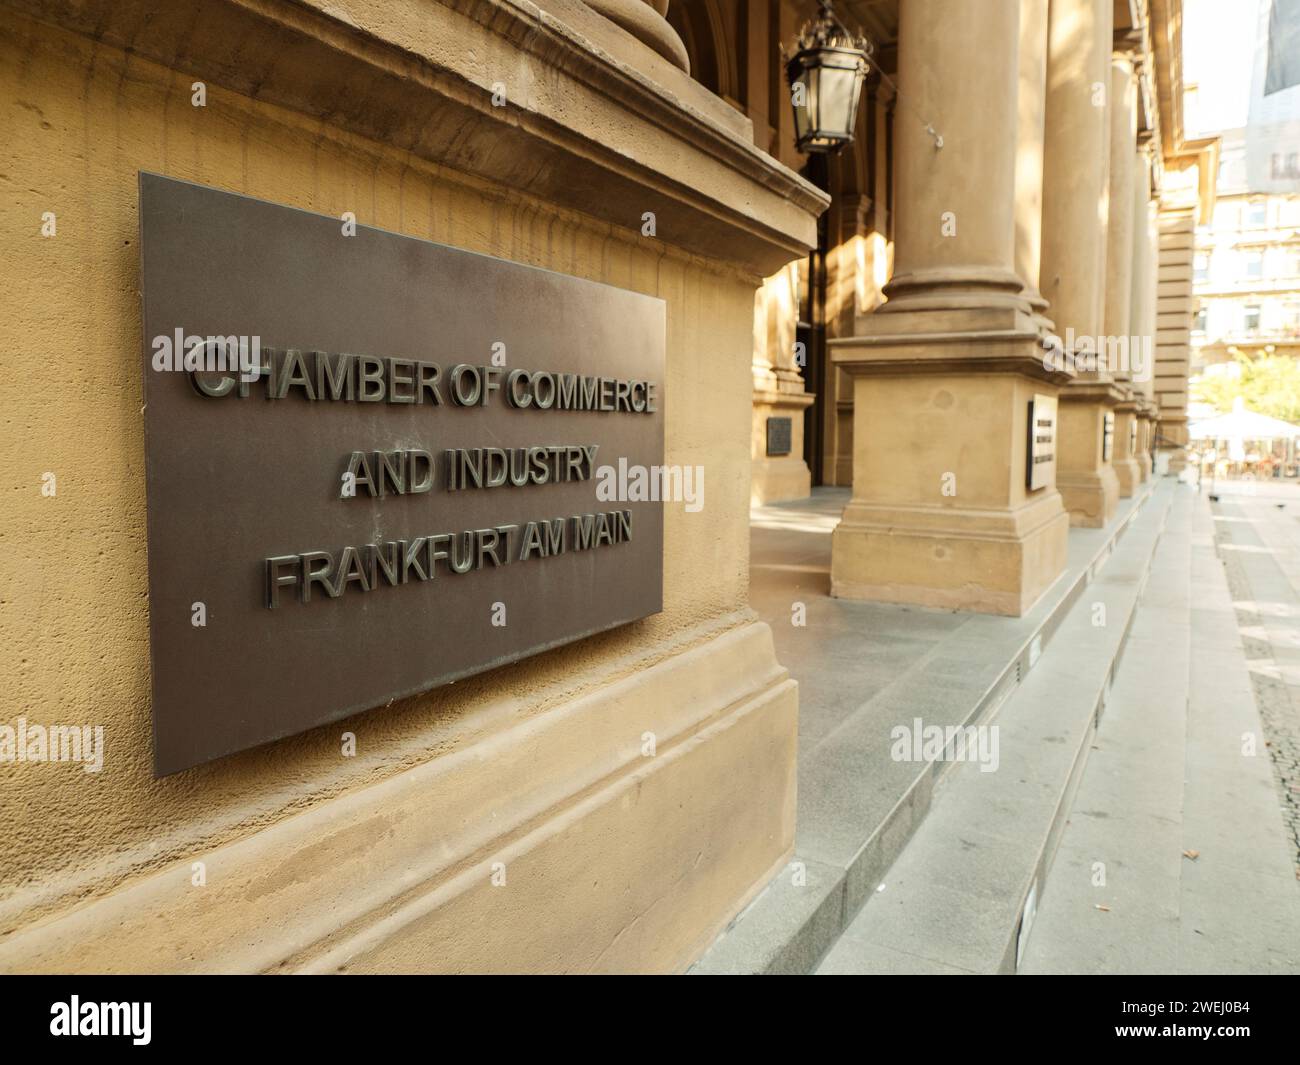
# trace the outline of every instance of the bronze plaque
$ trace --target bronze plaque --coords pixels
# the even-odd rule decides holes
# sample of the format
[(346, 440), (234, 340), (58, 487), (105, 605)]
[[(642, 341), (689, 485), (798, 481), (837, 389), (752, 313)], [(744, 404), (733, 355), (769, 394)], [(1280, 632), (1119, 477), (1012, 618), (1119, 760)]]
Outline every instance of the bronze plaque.
[(1028, 405), (1028, 438), (1026, 484), (1030, 491), (1053, 485), (1056, 467), (1057, 429), (1057, 397), (1045, 394), (1034, 394)]
[(792, 444), (792, 419), (788, 417), (769, 417), (766, 421), (766, 453), (768, 457), (785, 456), (791, 454)]
[(662, 471), (665, 304), (656, 298), (155, 175), (140, 174), (150, 626), (155, 774), (164, 775), (305, 730), (661, 611), (663, 516), (658, 491), (644, 491)]

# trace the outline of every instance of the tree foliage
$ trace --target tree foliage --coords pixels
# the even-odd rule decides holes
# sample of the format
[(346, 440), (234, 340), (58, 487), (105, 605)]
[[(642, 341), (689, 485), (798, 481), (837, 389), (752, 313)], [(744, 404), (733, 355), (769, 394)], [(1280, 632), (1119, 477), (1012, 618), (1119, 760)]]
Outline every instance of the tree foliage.
[(1262, 355), (1254, 359), (1238, 354), (1234, 368), (1223, 366), (1219, 372), (1203, 373), (1192, 379), (1190, 385), (1192, 398), (1211, 405), (1220, 412), (1227, 413), (1233, 409), (1234, 400), (1240, 397), (1247, 409), (1295, 424), (1300, 424), (1300, 360), (1286, 355)]

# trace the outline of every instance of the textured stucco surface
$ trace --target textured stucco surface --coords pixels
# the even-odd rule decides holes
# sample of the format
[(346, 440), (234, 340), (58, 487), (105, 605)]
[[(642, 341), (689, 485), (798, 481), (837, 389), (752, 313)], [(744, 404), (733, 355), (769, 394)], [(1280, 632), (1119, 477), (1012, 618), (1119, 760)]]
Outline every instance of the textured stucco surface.
[[(411, 156), (209, 85), (206, 108), (191, 106), (191, 78), (64, 31), (0, 12), (0, 109), (6, 158), (0, 177), (0, 215), (10, 251), (2, 260), (9, 312), (0, 321), (0, 441), (8, 454), (0, 542), (0, 720), (104, 725), (107, 758), (99, 775), (68, 764), (0, 765), (0, 819), (7, 827), (0, 859), (0, 933), (341, 795), (495, 734), (742, 621), (747, 579), (753, 280), (663, 245), (464, 178)], [(653, 294), (667, 300), (666, 462), (705, 465), (706, 505), (700, 514), (665, 507), (664, 611), (661, 615), (485, 675), (157, 782), (151, 778), (136, 187), (138, 170), (153, 171), (336, 216), (352, 210), (359, 222)], [(357, 734), (357, 757), (340, 757), (340, 733)], [(41, 237), (41, 219), (48, 210), (57, 216), (57, 237)], [(40, 494), (46, 471), (57, 476), (57, 496)]]

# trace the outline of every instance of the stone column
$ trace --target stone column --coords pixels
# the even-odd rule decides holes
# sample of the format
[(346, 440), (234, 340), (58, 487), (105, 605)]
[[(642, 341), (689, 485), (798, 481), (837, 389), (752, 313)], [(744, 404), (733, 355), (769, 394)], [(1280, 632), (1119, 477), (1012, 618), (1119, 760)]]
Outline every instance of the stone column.
[[(746, 38), (742, 46), (744, 53), (744, 70), (745, 112), (753, 124), (754, 143), (765, 152), (771, 149), (773, 129), (770, 116), (770, 78), (778, 72), (774, 58), (777, 53), (778, 43), (772, 40), (768, 0), (744, 0), (740, 6), (745, 12)], [(778, 93), (777, 104), (784, 102)]]
[[(880, 213), (875, 198), (864, 190), (877, 188), (869, 171), (860, 177), (864, 191), (847, 191), (841, 186), (847, 166), (840, 166), (831, 206), (823, 223), (828, 251), (825, 260), (825, 300), (821, 309), (827, 337), (854, 335), (857, 317), (884, 303), (881, 289), (888, 279), (883, 258), (887, 244), (881, 234), (873, 231), (873, 219)], [(822, 483), (847, 486), (852, 484), (852, 378), (842, 370), (829, 365), (820, 385), (818, 408), (822, 431)], [(876, 108), (875, 93), (865, 92), (858, 135), (866, 143), (876, 139)]]
[(1151, 337), (1151, 375), (1146, 384), (1147, 411), (1150, 421), (1148, 429), (1148, 448), (1152, 473), (1156, 470), (1158, 427), (1160, 408), (1157, 392), (1157, 371), (1159, 363), (1159, 328), (1158, 305), (1160, 246), (1159, 228), (1158, 195), (1155, 186), (1157, 179), (1153, 176), (1148, 209), (1148, 229), (1145, 313), (1144, 335)]
[(896, 124), (896, 271), (883, 308), (862, 320), (858, 335), (832, 341), (833, 361), (854, 375), (854, 493), (833, 538), (832, 591), (833, 595), (1016, 615), (1028, 609), (1064, 569), (1068, 521), (1046, 465), (1038, 466), (1047, 483), (1030, 491), (1026, 475), (1030, 401), (1040, 395), (1039, 418), (1045, 417), (1066, 374), (1046, 366), (1024, 280), (1015, 272), (1017, 101), (1020, 0), (910, 0), (900, 9), (899, 89), (910, 101)]
[(1101, 527), (1114, 515), (1120, 488), (1104, 442), (1106, 422), (1125, 393), (1106, 369), (1097, 367), (1097, 338), (1103, 334), (1104, 284), (1108, 217), (1109, 147), (1108, 105), (1113, 18), (1111, 4), (1093, 0), (1052, 0), (1049, 12), (1048, 63), (1043, 202), (1043, 239), (1040, 289), (1049, 302), (1057, 333), (1063, 340), (1067, 362), (1076, 358), (1081, 371), (1061, 395), (1057, 484), (1073, 524)]
[(1043, 166), (1047, 60), (1048, 0), (1020, 0), (1019, 58), (1015, 195), (1015, 270), (1025, 285), (1023, 294), (1033, 310), (1043, 331), (1050, 332), (1053, 324), (1045, 317), (1047, 302), (1039, 290), (1041, 262)]
[(1132, 497), (1141, 479), (1137, 458), (1140, 397), (1131, 384), (1131, 308), (1135, 247), (1135, 218), (1133, 192), (1137, 121), (1136, 108), (1137, 89), (1133, 59), (1128, 52), (1115, 52), (1110, 59), (1110, 127), (1107, 246), (1104, 297), (1104, 338), (1097, 348), (1116, 379), (1125, 389), (1124, 399), (1116, 406), (1113, 463), (1118, 480), (1120, 497)]
[(1014, 271), (1014, 195), (1017, 113), (1019, 0), (994, 0), (976, 7), (951, 0), (911, 0), (901, 8), (899, 46), (899, 90), (912, 104), (895, 125), (896, 175), (895, 272), (887, 293), (895, 311), (947, 309), (955, 306), (984, 309), (1027, 309), (1028, 303), (1019, 295), (1025, 285)]
[(1139, 449), (1136, 457), (1141, 481), (1146, 482), (1152, 474), (1152, 446), (1157, 408), (1154, 400), (1156, 263), (1157, 259), (1155, 221), (1151, 199), (1152, 167), (1152, 144), (1150, 140), (1135, 150), (1133, 182), (1134, 251), (1130, 317), (1132, 385), (1139, 398)]

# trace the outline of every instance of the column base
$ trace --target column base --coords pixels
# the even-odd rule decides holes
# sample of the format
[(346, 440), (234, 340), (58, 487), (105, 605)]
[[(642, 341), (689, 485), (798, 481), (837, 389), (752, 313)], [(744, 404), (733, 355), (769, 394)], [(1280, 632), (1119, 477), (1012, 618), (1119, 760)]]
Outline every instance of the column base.
[(834, 597), (917, 605), (1011, 616), (1023, 616), (1065, 568), (1069, 519), (1055, 490), (1015, 510), (1005, 512), (939, 507), (891, 507), (851, 501), (833, 535), (831, 592)]
[[(751, 487), (751, 505), (806, 499), (811, 495), (812, 482), (810, 469), (804, 459), (804, 411), (816, 400), (813, 393), (755, 389), (753, 397)], [(768, 456), (768, 421), (772, 418), (790, 418), (789, 454)]]
[(1030, 409), (1037, 396), (1053, 399), (1069, 375), (1045, 363), (1039, 332), (1024, 308), (992, 304), (974, 305), (972, 293), (937, 293), (910, 297), (913, 305), (933, 301), (935, 306), (886, 306), (871, 317), (868, 334), (832, 341), (833, 361), (854, 376), (854, 492), (832, 539), (832, 596), (1012, 616), (1025, 613), (1065, 569), (1068, 518), (1052, 483), (1028, 488)]
[(1135, 457), (1114, 460), (1113, 466), (1118, 486), (1118, 493), (1120, 498), (1131, 498), (1142, 481), (1140, 465)]
[(1139, 485), (1149, 481), (1152, 475), (1152, 460), (1150, 452), (1145, 450), (1141, 450), (1133, 457), (1138, 467), (1139, 481)]
[[(1123, 394), (1114, 383), (1107, 381), (1079, 381), (1061, 390), (1059, 448), (1056, 483), (1072, 526), (1104, 527), (1115, 514), (1120, 496), (1120, 482), (1110, 458), (1104, 457), (1106, 450), (1104, 435), (1105, 415), (1123, 401)], [(1130, 478), (1136, 478), (1136, 469), (1129, 469)], [(1113, 430), (1117, 436), (1120, 428), (1117, 423)]]
[(1149, 398), (1145, 398), (1139, 412), (1139, 449), (1136, 459), (1138, 463), (1141, 483), (1146, 483), (1153, 475), (1152, 455), (1156, 425), (1156, 404)]
[(1116, 512), (1120, 495), (1118, 478), (1113, 468), (1107, 465), (1093, 472), (1066, 476), (1058, 472), (1057, 485), (1071, 525), (1082, 527), (1103, 527), (1109, 522)]
[(781, 459), (756, 461), (752, 466), (751, 477), (751, 505), (793, 501), (810, 498), (811, 492), (811, 473), (806, 463), (800, 458), (789, 456)]
[(1141, 482), (1141, 474), (1136, 458), (1136, 451), (1130, 448), (1130, 444), (1137, 444), (1138, 434), (1134, 429), (1138, 422), (1137, 403), (1131, 401), (1122, 404), (1115, 410), (1115, 426), (1112, 463), (1118, 481), (1120, 498), (1131, 498)]
[(1156, 424), (1155, 431), (1161, 438), (1161, 442), (1157, 449), (1157, 453), (1164, 452), (1167, 456), (1167, 468), (1169, 473), (1177, 475), (1189, 465), (1185, 446), (1188, 442), (1188, 418), (1185, 414), (1162, 411)]

